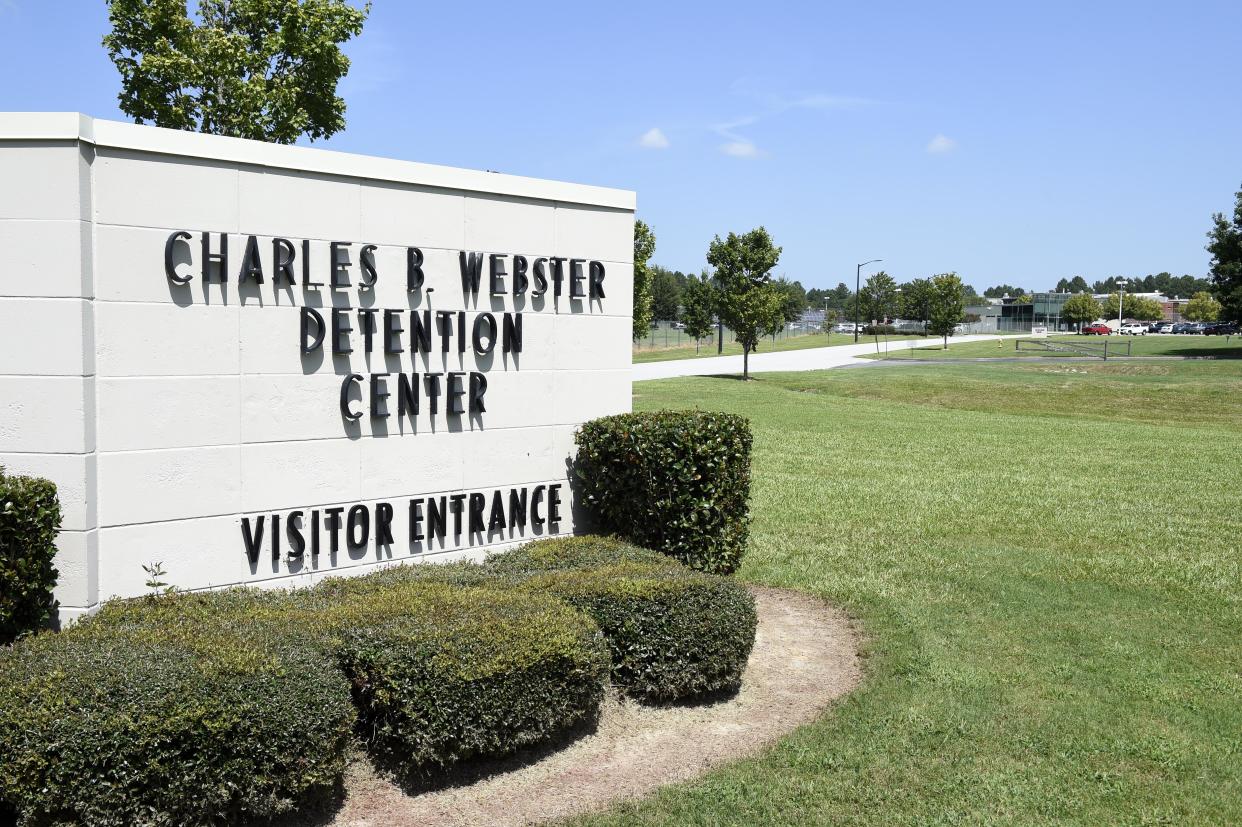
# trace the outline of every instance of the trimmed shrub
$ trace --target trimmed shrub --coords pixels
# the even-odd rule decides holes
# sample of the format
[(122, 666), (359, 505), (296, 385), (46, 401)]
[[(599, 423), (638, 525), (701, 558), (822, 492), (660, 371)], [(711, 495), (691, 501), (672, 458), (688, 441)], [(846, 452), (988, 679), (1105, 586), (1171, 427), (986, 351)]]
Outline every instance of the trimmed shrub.
[(419, 583), (405, 594), (418, 597), (409, 615), (375, 625), (351, 624), (341, 650), (341, 661), (354, 686), (354, 695), (371, 751), (383, 764), (407, 774), (442, 768), (470, 758), (495, 758), (540, 741), (596, 716), (609, 670), (608, 651), (595, 623), (550, 596)]
[(559, 570), (582, 569), (625, 562), (657, 564), (682, 568), (676, 561), (661, 553), (630, 544), (621, 539), (594, 535), (578, 535), (537, 540), (488, 558), (483, 571), (501, 575), (525, 574)]
[(57, 608), (52, 592), (59, 574), (52, 564), (56, 551), (54, 541), (61, 522), (61, 513), (54, 483), (44, 479), (9, 475), (0, 468), (0, 645), (7, 644), (25, 632), (46, 628)]
[(155, 598), (105, 606), (90, 625), (128, 625), (145, 616), (164, 626), (221, 626), (240, 629), (259, 628), (305, 640), (339, 664), (349, 682), (359, 714), (359, 729), (375, 758), (403, 775), (430, 771), (475, 757), (497, 757), (543, 740), (593, 717), (598, 711), (609, 669), (608, 649), (594, 622), (553, 597), (459, 585), (493, 580), (476, 564), (398, 566), (357, 578), (332, 578), (311, 589), (292, 592), (258, 592), (246, 589)]
[(888, 324), (865, 325), (862, 330), (862, 335), (873, 336), (889, 336), (898, 335), (899, 331), (892, 325)]
[(537, 541), (491, 559), (488, 568), (512, 580), (516, 588), (555, 596), (593, 617), (610, 645), (613, 684), (628, 694), (649, 701), (675, 701), (737, 688), (754, 642), (757, 621), (753, 597), (741, 584), (726, 578), (694, 572), (658, 554), (610, 538), (584, 537)]
[(750, 462), (752, 439), (747, 419), (736, 415), (702, 411), (664, 411), (610, 416), (586, 422), (576, 436), (578, 451), (575, 468), (582, 485), (584, 504), (603, 531), (616, 534), (637, 544), (669, 555), (694, 568), (718, 574), (729, 574), (738, 567), (747, 545), (749, 525)]
[(250, 629), (244, 634), (225, 633), (218, 627), (83, 624), (66, 632), (28, 637), (0, 656), (0, 798), (13, 808), (21, 825), (81, 824), (100, 825), (196, 825), (278, 817), (332, 793), (339, 785), (355, 716), (345, 678), (320, 651), (285, 636)]

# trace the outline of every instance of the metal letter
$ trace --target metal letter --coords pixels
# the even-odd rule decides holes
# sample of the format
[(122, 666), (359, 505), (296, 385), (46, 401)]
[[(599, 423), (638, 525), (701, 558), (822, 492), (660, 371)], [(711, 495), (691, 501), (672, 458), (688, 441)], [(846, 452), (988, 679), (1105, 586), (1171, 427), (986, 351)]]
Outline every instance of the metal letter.
[(192, 276), (180, 276), (176, 273), (174, 259), (174, 248), (178, 241), (188, 240), (193, 236), (187, 231), (179, 230), (170, 234), (165, 243), (164, 262), (166, 277), (171, 281), (180, 285), (186, 284), (192, 280)]

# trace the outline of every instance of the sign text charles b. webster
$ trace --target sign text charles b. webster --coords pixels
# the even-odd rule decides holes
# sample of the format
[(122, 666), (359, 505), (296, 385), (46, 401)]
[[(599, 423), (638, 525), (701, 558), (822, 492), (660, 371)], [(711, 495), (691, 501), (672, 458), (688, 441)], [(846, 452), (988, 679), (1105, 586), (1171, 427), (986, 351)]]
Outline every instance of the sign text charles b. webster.
[[(321, 307), (300, 306), (296, 345), (302, 357), (324, 353), (346, 358), (355, 351), (387, 355), (444, 353), (488, 355), (498, 346), (506, 355), (523, 352), (523, 313), (431, 309), (426, 259), (420, 247), (405, 247), (403, 272), (386, 273), (376, 263), (377, 245), (245, 236), (242, 248), (230, 251), (228, 234), (177, 230), (165, 241), (164, 272), (171, 285), (184, 287), (196, 280), (224, 283), (235, 277), (239, 289), (270, 282), (275, 288), (328, 291), (334, 296), (373, 290), (382, 278), (403, 278), (406, 293), (423, 309), (338, 306), (349, 302), (328, 301)], [(345, 550), (394, 547), (402, 539), (416, 551), (435, 538), (442, 543), (447, 535), (475, 537), (506, 530), (555, 528), (560, 519), (561, 483), (490, 492), (463, 492), (411, 498), (404, 504), (383, 502), (316, 508), (242, 517), (242, 532), (246, 553), (253, 567), (266, 547), (274, 563)], [(450, 421), (467, 416), (481, 427), (491, 400), (485, 370), (346, 373), (335, 402), (347, 427), (367, 414), (373, 420), (412, 420), (421, 414)], [(605, 298), (605, 265), (600, 261), (553, 256), (532, 257), (461, 250), (457, 258), (464, 306), (473, 306), (480, 295), (540, 298), (545, 295), (590, 303)]]

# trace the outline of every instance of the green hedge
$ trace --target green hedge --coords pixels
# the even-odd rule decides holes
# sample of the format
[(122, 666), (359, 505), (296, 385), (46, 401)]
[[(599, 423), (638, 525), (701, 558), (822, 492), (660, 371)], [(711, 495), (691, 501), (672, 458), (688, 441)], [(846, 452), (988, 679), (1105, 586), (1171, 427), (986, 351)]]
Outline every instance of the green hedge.
[(752, 440), (747, 420), (736, 415), (701, 411), (664, 411), (603, 417), (584, 424), (576, 436), (578, 450), (575, 468), (582, 485), (582, 501), (602, 530), (669, 555), (697, 569), (718, 574), (730, 574), (739, 565), (747, 545), (749, 526), (750, 461)]
[(52, 563), (56, 552), (54, 541), (61, 522), (61, 514), (54, 483), (43, 479), (8, 475), (0, 468), (0, 645), (7, 644), (23, 633), (47, 627), (56, 609), (53, 591), (58, 574)]
[(63, 633), (29, 637), (0, 656), (0, 798), (16, 810), (21, 824), (159, 825), (208, 824), (283, 816), (334, 791), (340, 782), (355, 716), (345, 678), (319, 650), (287, 637), (249, 628), (245, 633), (225, 633), (218, 626), (84, 625)]
[(591, 718), (597, 711), (608, 673), (608, 650), (596, 624), (552, 597), (462, 585), (493, 580), (476, 564), (396, 567), (358, 578), (332, 578), (311, 589), (292, 592), (258, 592), (242, 589), (106, 605), (92, 624), (124, 627), (143, 618), (162, 626), (249, 626), (303, 639), (337, 662), (350, 683), (359, 714), (360, 731), (373, 754), (394, 771), (409, 773), (429, 771), (476, 757), (497, 757), (537, 742)]
[(608, 652), (596, 624), (550, 596), (423, 583), (408, 585), (403, 594), (416, 598), (408, 615), (377, 624), (352, 624), (341, 649), (341, 661), (354, 686), (356, 699), (371, 751), (383, 763), (408, 773), (437, 769), (471, 758), (495, 758), (536, 743), (596, 716), (608, 674)]
[(612, 682), (622, 691), (645, 700), (661, 702), (685, 700), (738, 687), (755, 638), (756, 616), (753, 597), (741, 584), (729, 579), (692, 571), (668, 559), (620, 541), (597, 537), (539, 541), (489, 560), (488, 568), (512, 579), (516, 588), (556, 596), (590, 615), (598, 623), (609, 644), (612, 661)]
[(22, 825), (217, 824), (285, 817), (339, 788), (352, 735), (356, 732), (381, 764), (403, 777), (431, 773), (470, 759), (498, 757), (540, 742), (595, 717), (608, 677), (630, 695), (653, 701), (681, 700), (737, 686), (755, 637), (754, 603), (743, 587), (731, 580), (696, 572), (661, 554), (606, 537), (541, 540), (479, 564), (397, 567), (359, 578), (331, 579), (313, 588), (293, 591), (229, 590), (116, 601), (64, 633), (29, 636), (0, 653), (0, 808), (13, 807)]
[(488, 558), (484, 571), (502, 576), (559, 570), (591, 568), (625, 562), (660, 564), (681, 568), (680, 564), (661, 553), (637, 546), (616, 538), (593, 535), (582, 535), (537, 540)]

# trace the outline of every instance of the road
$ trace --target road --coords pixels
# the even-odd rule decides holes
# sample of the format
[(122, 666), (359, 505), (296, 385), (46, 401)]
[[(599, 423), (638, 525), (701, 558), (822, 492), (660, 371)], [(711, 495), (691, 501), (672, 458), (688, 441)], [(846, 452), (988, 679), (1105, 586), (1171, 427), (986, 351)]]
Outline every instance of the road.
[[(874, 341), (861, 341), (856, 345), (847, 345), (778, 352), (752, 354), (750, 358), (750, 373), (818, 370), (842, 367), (882, 364), (879, 360), (861, 359), (860, 355), (877, 353), (877, 346)], [(632, 369), (633, 381), (697, 375), (741, 374), (743, 369), (743, 356), (733, 355), (633, 364)], [(933, 344), (933, 339), (911, 339), (887, 342), (888, 354), (897, 354), (914, 347), (925, 347)], [(998, 340), (997, 335), (969, 335), (951, 338), (952, 344), (960, 343)], [(879, 344), (880, 352), (884, 352), (885, 344), (882, 339)]]

